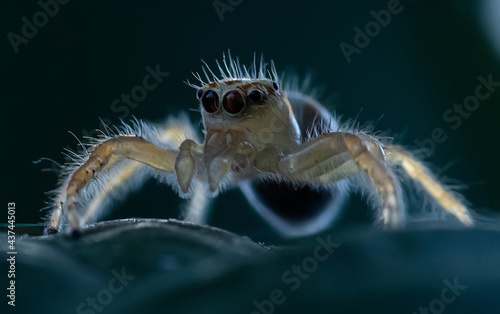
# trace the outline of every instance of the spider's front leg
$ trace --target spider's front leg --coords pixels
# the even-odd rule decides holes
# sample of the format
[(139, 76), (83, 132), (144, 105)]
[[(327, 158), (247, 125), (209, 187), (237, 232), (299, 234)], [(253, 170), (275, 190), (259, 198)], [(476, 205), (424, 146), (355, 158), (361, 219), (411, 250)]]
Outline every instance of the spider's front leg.
[(279, 168), (285, 178), (321, 185), (325, 185), (345, 179), (361, 172), (366, 173), (382, 200), (382, 208), (380, 214), (384, 226), (394, 228), (404, 225), (404, 213), (400, 194), (396, 180), (392, 172), (385, 164), (384, 151), (376, 140), (368, 136), (337, 132), (324, 134), (296, 148), (281, 158), (278, 163)]
[(141, 137), (129, 136), (119, 136), (110, 139), (102, 143), (95, 148), (90, 155), (87, 161), (72, 174), (67, 184), (65, 191), (65, 201), (59, 204), (51, 218), (50, 225), (52, 232), (47, 233), (56, 232), (59, 225), (59, 220), (62, 213), (62, 207), (66, 204), (68, 221), (71, 229), (76, 235), (80, 228), (81, 220), (78, 213), (78, 201), (80, 192), (93, 178), (99, 171), (103, 171), (106, 167), (110, 167), (124, 159), (130, 159), (168, 173), (173, 173), (177, 152), (170, 150), (161, 148), (148, 142)]

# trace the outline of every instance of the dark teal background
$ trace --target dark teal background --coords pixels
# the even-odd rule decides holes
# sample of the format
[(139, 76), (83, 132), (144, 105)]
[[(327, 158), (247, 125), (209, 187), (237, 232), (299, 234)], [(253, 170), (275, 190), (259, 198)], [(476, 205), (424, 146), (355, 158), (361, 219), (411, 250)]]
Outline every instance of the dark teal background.
[[(369, 12), (385, 9), (389, 1), (243, 1), (220, 20), (211, 1), (72, 1), (60, 8), (58, 12), (16, 55), (7, 38), (9, 31), (20, 35), (23, 15), (30, 19), (40, 8), (36, 1), (14, 1), (2, 4), (0, 59), (3, 80), (0, 100), (2, 107), (2, 129), (0, 139), (1, 172), (0, 181), (1, 204), (14, 201), (17, 205), (17, 222), (33, 223), (42, 222), (45, 192), (55, 187), (56, 177), (53, 172), (42, 172), (50, 163), (32, 164), (33, 160), (46, 157), (62, 162), (60, 151), (67, 146), (76, 148), (77, 142), (67, 131), (72, 131), (78, 136), (99, 126), (99, 116), (118, 123), (120, 114), (111, 110), (111, 102), (141, 83), (146, 73), (145, 67), (160, 64), (160, 69), (171, 74), (129, 114), (151, 121), (159, 121), (168, 115), (187, 111), (195, 125), (200, 121), (199, 113), (189, 110), (197, 107), (195, 91), (182, 82), (189, 78), (193, 82), (191, 71), (201, 71), (201, 58), (211, 65), (228, 49), (244, 63), (250, 63), (255, 52), (275, 61), (279, 71), (292, 66), (301, 74), (310, 70), (317, 74), (316, 82), (325, 88), (325, 96), (332, 96), (338, 113), (347, 118), (358, 116), (360, 122), (378, 121), (376, 130), (392, 130), (404, 145), (414, 146), (414, 141), (429, 138), (436, 127), (444, 129), (449, 139), (437, 146), (430, 160), (437, 172), (444, 171), (443, 166), (455, 163), (443, 173), (469, 186), (463, 193), (480, 213), (498, 212), (500, 208), (497, 189), (500, 184), (499, 171), (498, 125), (500, 89), (488, 99), (455, 131), (442, 118), (443, 112), (473, 93), (480, 75), (500, 80), (499, 55), (495, 56), (480, 26), (479, 1), (402, 1), (403, 12), (393, 16), (391, 21), (349, 65), (338, 46), (342, 42), (353, 43), (354, 27), (362, 28), (373, 19)], [(129, 199), (113, 217), (177, 217), (182, 203), (170, 188), (150, 182), (145, 190)], [(266, 236), (266, 228), (236, 190), (220, 196), (215, 205), (213, 224), (257, 238)]]

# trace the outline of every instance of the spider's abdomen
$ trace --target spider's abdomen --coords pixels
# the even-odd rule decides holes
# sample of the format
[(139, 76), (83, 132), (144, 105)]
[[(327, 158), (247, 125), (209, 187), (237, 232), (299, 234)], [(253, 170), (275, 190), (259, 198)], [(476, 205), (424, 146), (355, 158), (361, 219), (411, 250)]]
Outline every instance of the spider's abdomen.
[[(345, 203), (347, 196), (341, 182), (324, 189), (320, 189), (308, 186), (296, 187), (280, 182), (254, 180), (249, 182), (244, 182), (240, 184), (242, 191), (256, 211), (274, 228), (285, 236), (300, 236), (315, 233), (331, 224), (339, 214)], [(311, 136), (338, 129), (338, 124), (330, 113), (316, 101), (310, 97), (297, 92), (286, 95), (289, 100), (300, 130), (302, 142), (308, 141)]]

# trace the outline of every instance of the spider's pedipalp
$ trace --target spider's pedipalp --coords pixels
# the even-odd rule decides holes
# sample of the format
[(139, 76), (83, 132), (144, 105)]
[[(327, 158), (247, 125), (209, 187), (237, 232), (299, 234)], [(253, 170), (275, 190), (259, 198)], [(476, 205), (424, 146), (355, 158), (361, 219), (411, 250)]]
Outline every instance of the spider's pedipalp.
[(177, 175), (177, 181), (183, 193), (188, 193), (191, 183), (193, 177), (195, 172), (195, 159), (192, 153), (202, 154), (202, 149), (194, 140), (187, 139), (179, 146), (179, 153), (176, 160), (175, 165), (175, 171)]

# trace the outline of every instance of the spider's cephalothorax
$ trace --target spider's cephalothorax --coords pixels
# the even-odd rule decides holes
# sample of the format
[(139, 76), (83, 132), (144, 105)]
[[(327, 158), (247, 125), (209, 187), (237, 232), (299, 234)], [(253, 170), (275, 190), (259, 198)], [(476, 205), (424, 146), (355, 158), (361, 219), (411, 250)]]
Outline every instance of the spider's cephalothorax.
[[(266, 142), (272, 141), (286, 145), (290, 143), (298, 143), (299, 136), (296, 122), (289, 103), (280, 91), (277, 83), (269, 80), (228, 80), (210, 84), (198, 90), (200, 97), (201, 110), (203, 118), (203, 126), (207, 133), (217, 132), (219, 130), (230, 130), (243, 133), (247, 141), (259, 148), (264, 148)], [(265, 135), (273, 138), (265, 139)]]
[[(401, 227), (408, 219), (403, 206), (399, 180), (413, 181), (429, 196), (435, 206), (453, 215), (466, 226), (473, 223), (468, 210), (456, 195), (443, 186), (424, 165), (399, 146), (388, 143), (366, 132), (347, 127), (340, 128), (334, 116), (296, 84), (296, 78), (289, 81), (278, 79), (274, 66), (268, 72), (264, 61), (249, 68), (240, 65), (238, 61), (224, 56), (223, 66), (219, 65), (220, 77), (216, 76), (208, 67), (204, 70), (206, 81), (196, 74), (201, 85), (188, 84), (195, 87), (202, 117), (204, 139), (200, 140), (186, 117), (168, 119), (164, 125), (152, 126), (136, 120), (132, 126), (125, 125), (117, 132), (92, 141), (86, 154), (74, 157), (65, 170), (60, 187), (56, 189), (46, 233), (54, 233), (62, 228), (61, 219), (67, 217), (71, 230), (77, 233), (81, 226), (96, 219), (98, 213), (112, 198), (133, 188), (138, 188), (146, 177), (153, 175), (171, 186), (183, 197), (192, 199), (185, 215), (186, 220), (205, 223), (208, 197), (213, 197), (226, 187), (239, 186), (257, 211), (273, 226), (284, 235), (293, 236), (313, 233), (329, 225), (334, 219), (343, 205), (350, 187), (368, 191), (377, 210), (378, 221), (387, 227)], [(402, 170), (394, 173), (394, 167)]]
[[(268, 79), (228, 79), (220, 81), (213, 82), (201, 87), (198, 91), (205, 135), (204, 152), (204, 161), (211, 181), (211, 172), (216, 174), (217, 170), (211, 171), (211, 164), (215, 157), (228, 154), (232, 147), (243, 160), (242, 168), (236, 161), (232, 163), (233, 168), (240, 170), (247, 170), (245, 174), (251, 174), (255, 169), (252, 164), (253, 160), (261, 160), (260, 156), (264, 156), (270, 153), (270, 149), (291, 147), (299, 143), (300, 131), (289, 102), (282, 94), (277, 83)], [(210, 186), (214, 192), (218, 187), (218, 181), (217, 184)]]

